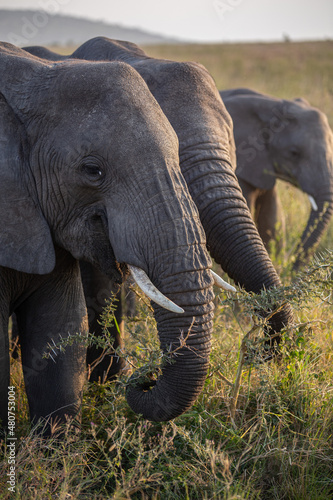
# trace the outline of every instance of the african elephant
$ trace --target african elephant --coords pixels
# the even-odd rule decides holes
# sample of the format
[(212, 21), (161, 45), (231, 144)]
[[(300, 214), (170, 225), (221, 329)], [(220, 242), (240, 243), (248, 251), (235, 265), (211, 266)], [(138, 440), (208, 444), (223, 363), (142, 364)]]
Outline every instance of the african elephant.
[(237, 164), (236, 173), (248, 204), (257, 224), (259, 232), (266, 246), (276, 237), (276, 225), (278, 221), (283, 228), (283, 218), (281, 206), (276, 187), (276, 177), (284, 180), (299, 188), (310, 196), (312, 209), (296, 252), (296, 257), (293, 267), (296, 271), (301, 263), (309, 259), (329, 222), (333, 211), (333, 135), (326, 116), (319, 110), (312, 107), (303, 99), (297, 99), (293, 101), (278, 99), (246, 89), (221, 90), (220, 94), (233, 120), (237, 155)]
[[(190, 408), (202, 388), (208, 366), (214, 299), (210, 259), (198, 212), (190, 196), (179, 166), (177, 137), (143, 80), (131, 66), (122, 62), (106, 62), (66, 61), (56, 64), (41, 60), (6, 42), (0, 45), (1, 92), (0, 97), (0, 319), (0, 419), (6, 424), (9, 379), (8, 317), (14, 311), (19, 325), (23, 368), (31, 420), (48, 422), (46, 433), (51, 433), (54, 425), (78, 414), (85, 377), (85, 342), (69, 343), (65, 349), (59, 349), (59, 342), (75, 334), (78, 339), (88, 331), (86, 308), (79, 269), (79, 259), (95, 266), (115, 284), (120, 284), (128, 269), (149, 288), (154, 283), (155, 300), (165, 305), (153, 304), (161, 346), (164, 352), (180, 347), (180, 336), (190, 333), (171, 363), (165, 364), (155, 385), (148, 390), (146, 386), (134, 385), (128, 389), (127, 398), (131, 408), (156, 422), (173, 418)], [(42, 356), (45, 350), (51, 354), (47, 360)]]
[[(183, 63), (149, 57), (143, 50), (133, 43), (113, 40), (103, 37), (98, 37), (88, 41), (82, 45), (69, 57), (95, 61), (123, 61), (131, 65), (143, 78), (176, 132), (179, 142), (180, 167), (191, 195), (198, 209), (201, 221), (206, 234), (208, 248), (212, 256), (235, 282), (249, 291), (259, 293), (263, 288), (280, 287), (280, 281), (254, 224), (234, 171), (236, 158), (234, 144), (232, 121), (224, 106), (212, 77), (202, 65), (194, 63)], [(278, 332), (292, 321), (292, 312), (287, 304), (268, 320), (273, 333)], [(25, 49), (42, 57), (49, 57), (56, 60), (58, 56), (40, 47), (29, 47)]]

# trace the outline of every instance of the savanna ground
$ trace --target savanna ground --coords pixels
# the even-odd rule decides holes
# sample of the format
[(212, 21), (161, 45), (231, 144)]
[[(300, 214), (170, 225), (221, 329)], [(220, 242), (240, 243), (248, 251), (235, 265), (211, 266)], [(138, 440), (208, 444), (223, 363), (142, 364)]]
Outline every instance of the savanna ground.
[[(333, 254), (324, 250), (333, 248), (333, 230), (331, 226), (319, 247), (320, 256), (307, 272), (291, 281), (289, 259), (273, 258), (285, 286), (282, 300), (290, 301), (295, 311), (295, 327), (285, 333), (282, 351), (284, 356), (277, 362), (262, 363), (256, 353), (260, 336), (253, 310), (267, 301), (267, 296), (252, 297), (240, 291), (233, 297), (223, 292), (217, 294), (215, 320), (210, 369), (202, 394), (189, 412), (171, 422), (158, 424), (148, 422), (131, 412), (125, 401), (125, 386), (129, 375), (124, 375), (117, 383), (87, 386), (84, 397), (82, 426), (79, 440), (70, 435), (62, 444), (41, 441), (30, 434), (26, 400), (20, 366), (16, 360), (12, 360), (12, 380), (17, 396), (16, 425), (17, 446), (16, 457), (16, 494), (7, 491), (7, 455), (0, 473), (0, 498), (47, 499), (224, 499), (325, 500), (333, 498), (333, 314), (331, 302)], [(333, 128), (333, 42), (303, 43), (158, 46), (146, 48), (150, 55), (179, 60), (193, 60), (203, 63), (214, 76), (219, 89), (244, 86), (283, 98), (305, 97), (311, 104), (325, 111)], [(154, 322), (150, 309), (141, 298), (138, 305), (138, 316), (125, 324), (126, 348), (125, 355), (133, 366), (147, 365), (148, 372), (161, 361)], [(280, 181), (279, 188), (286, 216), (287, 238), (287, 255), (291, 253), (302, 231), (310, 209), (306, 195)]]

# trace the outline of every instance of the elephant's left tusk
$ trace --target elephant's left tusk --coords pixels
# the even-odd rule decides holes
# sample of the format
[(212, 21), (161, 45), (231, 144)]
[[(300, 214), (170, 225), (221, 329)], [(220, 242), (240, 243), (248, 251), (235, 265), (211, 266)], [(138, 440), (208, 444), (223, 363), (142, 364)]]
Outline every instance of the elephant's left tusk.
[(137, 267), (132, 265), (128, 265), (128, 266), (134, 279), (137, 284), (141, 289), (150, 299), (158, 304), (162, 307), (172, 312), (177, 313), (184, 313), (184, 310), (169, 299), (160, 292), (153, 284), (145, 272), (141, 269)]
[(311, 204), (312, 209), (316, 211), (318, 210), (318, 207), (314, 198), (310, 195), (308, 195), (309, 200)]
[(229, 291), (236, 292), (236, 288), (225, 281), (218, 275), (213, 271), (211, 269), (211, 273), (214, 279), (214, 281), (215, 285), (225, 290)]

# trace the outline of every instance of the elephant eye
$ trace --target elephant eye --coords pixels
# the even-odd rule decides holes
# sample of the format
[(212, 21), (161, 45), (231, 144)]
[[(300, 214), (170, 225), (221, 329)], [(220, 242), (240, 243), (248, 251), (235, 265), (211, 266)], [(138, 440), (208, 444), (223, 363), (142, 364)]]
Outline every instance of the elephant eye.
[(298, 159), (300, 156), (300, 152), (298, 148), (292, 147), (294, 148), (290, 148), (289, 151), (290, 157), (294, 159)]
[(87, 178), (91, 181), (99, 181), (103, 179), (104, 175), (103, 171), (100, 166), (92, 163), (91, 163), (86, 162), (81, 165), (80, 169), (81, 171), (85, 176)]

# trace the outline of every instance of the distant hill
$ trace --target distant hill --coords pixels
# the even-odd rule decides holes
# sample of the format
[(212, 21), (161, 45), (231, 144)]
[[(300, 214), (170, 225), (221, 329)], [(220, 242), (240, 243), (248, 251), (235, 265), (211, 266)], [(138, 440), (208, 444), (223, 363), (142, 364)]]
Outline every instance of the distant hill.
[(114, 39), (130, 41), (141, 45), (164, 43), (176, 43), (177, 40), (164, 37), (156, 34), (133, 28), (127, 28), (123, 26), (115, 24), (109, 24), (102, 22), (51, 13), (45, 10), (8, 10), (0, 9), (0, 41), (4, 41), (12, 43), (19, 46), (30, 45), (78, 45), (91, 38), (97, 36), (106, 36)]

